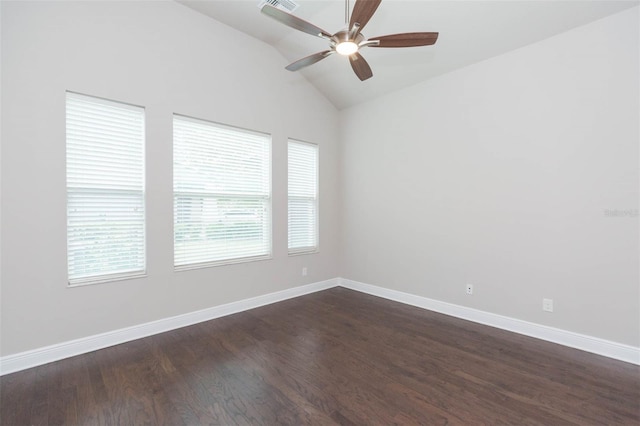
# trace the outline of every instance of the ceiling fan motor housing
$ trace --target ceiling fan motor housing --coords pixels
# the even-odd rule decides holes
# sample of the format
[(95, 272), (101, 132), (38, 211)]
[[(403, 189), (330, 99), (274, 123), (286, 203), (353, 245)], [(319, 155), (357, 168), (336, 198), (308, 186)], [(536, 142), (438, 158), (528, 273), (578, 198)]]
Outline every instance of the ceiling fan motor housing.
[(331, 38), (331, 42), (333, 46), (335, 46), (341, 43), (350, 41), (359, 45), (365, 38), (362, 33), (358, 33), (354, 39), (351, 39), (350, 31), (346, 30), (342, 30), (334, 34)]

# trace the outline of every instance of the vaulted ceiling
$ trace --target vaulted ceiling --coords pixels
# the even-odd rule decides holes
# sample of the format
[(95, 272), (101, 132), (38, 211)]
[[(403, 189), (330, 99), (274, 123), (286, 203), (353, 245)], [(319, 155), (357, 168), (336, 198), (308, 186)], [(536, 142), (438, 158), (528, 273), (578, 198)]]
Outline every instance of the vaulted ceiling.
[[(374, 76), (362, 83), (352, 71), (347, 58), (333, 55), (318, 63), (298, 71), (340, 110), (382, 96), (387, 93), (527, 45), (640, 4), (638, 0), (608, 0), (600, 1), (564, 0), (504, 0), (500, 1), (468, 0), (430, 1), (384, 0), (363, 32), (368, 37), (404, 32), (431, 31), (440, 33), (437, 43), (433, 46), (393, 49), (364, 48), (361, 52), (372, 68)], [(177, 0), (183, 4), (275, 47), (283, 55), (282, 68), (291, 62), (314, 53), (327, 49), (327, 41), (292, 29), (262, 14), (258, 6), (259, 0)], [(305, 0), (293, 0), (300, 6), (292, 13), (332, 34), (345, 26), (345, 2), (330, 0), (319, 1)], [(350, 0), (351, 9), (355, 0)]]

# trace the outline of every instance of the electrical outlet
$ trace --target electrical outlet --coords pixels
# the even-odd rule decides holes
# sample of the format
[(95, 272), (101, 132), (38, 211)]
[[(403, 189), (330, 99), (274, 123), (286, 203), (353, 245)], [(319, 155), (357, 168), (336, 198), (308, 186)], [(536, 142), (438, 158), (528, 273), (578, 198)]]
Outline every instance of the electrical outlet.
[(542, 306), (543, 311), (549, 312), (553, 312), (553, 300), (551, 299), (543, 299), (543, 308)]
[(466, 294), (471, 295), (473, 294), (473, 285), (471, 284), (467, 284), (466, 287)]
[(307, 267), (303, 267), (302, 270), (302, 276), (307, 276), (307, 271), (308, 273)]

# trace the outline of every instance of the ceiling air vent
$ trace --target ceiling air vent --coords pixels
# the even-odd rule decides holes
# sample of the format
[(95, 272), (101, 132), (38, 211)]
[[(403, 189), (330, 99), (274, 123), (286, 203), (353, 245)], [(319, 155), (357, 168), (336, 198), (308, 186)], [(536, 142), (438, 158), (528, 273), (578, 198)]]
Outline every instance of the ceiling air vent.
[(258, 4), (258, 8), (262, 9), (263, 6), (267, 4), (275, 7), (290, 13), (296, 10), (299, 6), (299, 4), (291, 0), (261, 0)]

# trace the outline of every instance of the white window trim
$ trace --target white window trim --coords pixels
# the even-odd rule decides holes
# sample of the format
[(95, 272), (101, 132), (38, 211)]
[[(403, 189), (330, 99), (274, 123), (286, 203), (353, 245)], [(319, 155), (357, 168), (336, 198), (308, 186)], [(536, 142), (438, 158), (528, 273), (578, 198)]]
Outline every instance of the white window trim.
[[(268, 164), (268, 196), (256, 196), (256, 199), (260, 199), (267, 200), (268, 221), (266, 222), (268, 237), (268, 253), (263, 255), (238, 257), (213, 261), (209, 261), (177, 265), (175, 263), (175, 229), (173, 229), (173, 247), (174, 271), (179, 272), (214, 267), (268, 260), (273, 259), (273, 206), (272, 167), (273, 145), (272, 136), (267, 133), (245, 128), (193, 117), (186, 115), (175, 113), (172, 116), (172, 125), (175, 125), (175, 118), (183, 120), (207, 124), (214, 126), (247, 132), (253, 134), (268, 137), (268, 147), (269, 145), (267, 162)], [(173, 183), (172, 193), (174, 213), (173, 222), (172, 224), (175, 228), (175, 203), (177, 194), (188, 194), (195, 195), (197, 192), (184, 192), (175, 190), (175, 173), (172, 178)], [(224, 194), (205, 193), (201, 195), (216, 198), (220, 196), (226, 198), (234, 197), (232, 195)], [(173, 138), (175, 138), (175, 129), (173, 132)]]
[[(287, 222), (287, 248), (288, 256), (295, 256), (315, 254), (320, 253), (320, 181), (319, 177), (320, 173), (320, 147), (318, 144), (304, 141), (299, 139), (292, 138), (288, 138), (287, 145), (287, 170), (288, 168), (288, 153), (289, 143), (295, 143), (303, 145), (309, 145), (315, 148), (317, 153), (316, 166), (316, 195), (315, 199), (316, 211), (315, 234), (316, 238), (316, 245), (309, 247), (303, 247), (291, 249), (288, 246), (289, 227)], [(287, 190), (287, 217), (288, 215), (288, 203), (289, 199), (288, 188)], [(289, 178), (287, 174), (287, 189), (288, 187)]]
[[(147, 277), (147, 216), (146, 199), (147, 195), (146, 186), (146, 111), (145, 107), (138, 105), (80, 93), (67, 90), (65, 93), (65, 128), (67, 117), (67, 102), (68, 96), (80, 98), (84, 97), (108, 104), (115, 104), (119, 107), (124, 108), (130, 108), (137, 111), (142, 110), (144, 118), (143, 124), (142, 145), (142, 191), (141, 189), (143, 212), (143, 235), (142, 239), (143, 249), (143, 265), (142, 269), (117, 273), (108, 273), (87, 277), (73, 278), (69, 277), (68, 224), (66, 228), (67, 239), (66, 243), (67, 275), (67, 288), (73, 288), (119, 281), (138, 279)], [(66, 207), (68, 210), (68, 197), (70, 193), (68, 183), (65, 183), (66, 199)], [(68, 155), (66, 146), (68, 138), (65, 130), (65, 156)], [(68, 172), (67, 165), (65, 159), (65, 177)]]

